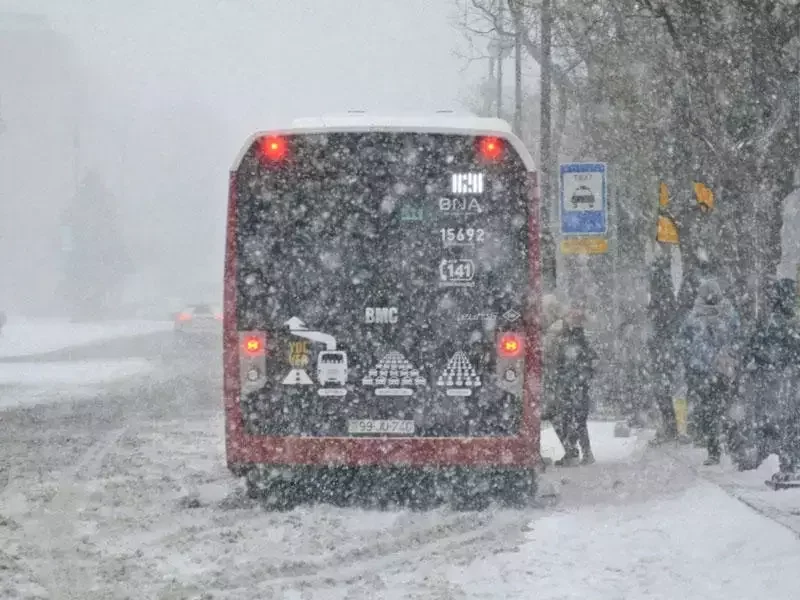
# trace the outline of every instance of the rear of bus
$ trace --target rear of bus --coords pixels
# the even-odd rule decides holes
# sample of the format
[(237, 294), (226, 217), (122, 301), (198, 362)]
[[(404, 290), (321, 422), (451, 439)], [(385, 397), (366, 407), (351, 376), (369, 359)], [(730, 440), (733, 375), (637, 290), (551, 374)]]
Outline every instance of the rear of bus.
[(532, 493), (539, 456), (539, 256), (535, 174), (531, 159), (520, 142), (504, 129), (319, 127), (258, 134), (249, 142), (231, 173), (225, 292), (225, 385), (227, 461), (234, 474), (247, 476), (249, 489), (270, 494), (294, 490), (304, 498), (314, 494), (314, 483), (385, 489), (387, 481), (453, 491), (515, 488), (521, 494)]

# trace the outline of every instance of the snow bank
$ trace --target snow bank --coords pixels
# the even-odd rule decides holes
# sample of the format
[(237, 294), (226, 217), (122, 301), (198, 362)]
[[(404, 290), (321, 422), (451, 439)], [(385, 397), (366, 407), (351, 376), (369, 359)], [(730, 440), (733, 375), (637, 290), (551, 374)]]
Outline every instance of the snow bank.
[(112, 321), (100, 323), (73, 323), (66, 320), (54, 319), (23, 319), (10, 317), (0, 336), (0, 357), (27, 356), (124, 337), (131, 337), (170, 330), (174, 326), (170, 321)]
[(105, 385), (145, 373), (152, 369), (152, 364), (143, 359), (130, 359), (114, 361), (92, 361), (45, 363), (40, 362), (0, 364), (0, 410), (45, 403), (57, 402), (61, 400), (73, 401), (82, 397), (95, 395)]

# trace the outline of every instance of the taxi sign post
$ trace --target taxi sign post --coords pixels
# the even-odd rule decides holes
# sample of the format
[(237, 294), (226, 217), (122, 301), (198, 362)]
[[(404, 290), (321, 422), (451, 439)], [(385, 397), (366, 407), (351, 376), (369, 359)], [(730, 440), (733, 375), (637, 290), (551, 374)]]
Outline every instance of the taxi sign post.
[(606, 163), (568, 163), (560, 165), (560, 229), (562, 238), (561, 247), (562, 254), (600, 254), (608, 251), (607, 233), (608, 229), (607, 173)]

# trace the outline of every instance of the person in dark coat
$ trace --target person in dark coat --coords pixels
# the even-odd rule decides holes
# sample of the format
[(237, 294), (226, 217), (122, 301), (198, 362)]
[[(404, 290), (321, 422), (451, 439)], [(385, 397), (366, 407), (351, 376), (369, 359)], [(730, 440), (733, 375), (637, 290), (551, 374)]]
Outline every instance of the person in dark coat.
[[(785, 278), (775, 282), (769, 293), (770, 309), (769, 315), (755, 330), (746, 344), (742, 358), (743, 383), (740, 389), (740, 408), (743, 413), (738, 420), (736, 431), (730, 444), (734, 449), (734, 459), (741, 470), (756, 469), (772, 452), (781, 452), (781, 423), (787, 416), (786, 423), (791, 423), (795, 366), (800, 358), (800, 328), (795, 320), (796, 285), (794, 280)], [(783, 463), (786, 470), (790, 470), (791, 456), (785, 456)]]
[(686, 378), (691, 408), (696, 412), (699, 431), (707, 451), (706, 466), (719, 464), (721, 457), (721, 429), (726, 411), (728, 399), (732, 394), (736, 371), (740, 322), (733, 304), (723, 296), (721, 288), (715, 279), (708, 279), (700, 283), (693, 308), (681, 327), (679, 336), (686, 369)]
[(594, 364), (598, 357), (590, 345), (584, 329), (585, 318), (582, 311), (574, 309), (569, 311), (564, 320), (564, 326), (556, 345), (555, 367), (558, 391), (562, 399), (560, 404), (561, 414), (561, 427), (557, 429), (565, 450), (565, 456), (555, 464), (567, 466), (575, 465), (582, 454), (581, 464), (590, 464), (594, 462), (588, 430), (588, 418), (590, 410), (589, 386), (594, 373)]
[(544, 295), (543, 300), (542, 323), (542, 353), (543, 357), (542, 366), (542, 403), (541, 420), (550, 422), (565, 451), (565, 456), (572, 456), (577, 451), (571, 447), (571, 440), (568, 435), (569, 423), (565, 415), (563, 403), (563, 390), (559, 389), (559, 383), (557, 367), (558, 350), (564, 327), (564, 311), (562, 306), (554, 295)]

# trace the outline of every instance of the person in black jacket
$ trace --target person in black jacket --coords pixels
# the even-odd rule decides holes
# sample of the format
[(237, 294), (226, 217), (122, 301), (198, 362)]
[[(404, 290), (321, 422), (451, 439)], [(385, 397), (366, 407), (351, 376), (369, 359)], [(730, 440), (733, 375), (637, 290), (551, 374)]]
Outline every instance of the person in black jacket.
[(569, 311), (564, 320), (564, 327), (556, 345), (555, 369), (558, 389), (561, 396), (562, 424), (561, 430), (562, 444), (565, 449), (565, 457), (555, 464), (567, 466), (574, 465), (579, 459), (578, 447), (583, 456), (581, 462), (586, 465), (594, 462), (588, 430), (588, 418), (590, 409), (589, 386), (594, 373), (594, 365), (597, 355), (590, 346), (584, 328), (584, 315), (581, 310), (574, 309)]
[(742, 364), (745, 382), (741, 389), (744, 416), (741, 420), (737, 439), (732, 445), (737, 449), (735, 456), (740, 470), (755, 469), (773, 452), (777, 452), (781, 460), (781, 471), (784, 479), (795, 471), (799, 457), (795, 436), (798, 423), (796, 394), (797, 384), (797, 364), (800, 359), (800, 329), (795, 319), (796, 285), (794, 280), (786, 278), (777, 280), (770, 291), (770, 313), (766, 319), (752, 334), (745, 349)]

